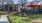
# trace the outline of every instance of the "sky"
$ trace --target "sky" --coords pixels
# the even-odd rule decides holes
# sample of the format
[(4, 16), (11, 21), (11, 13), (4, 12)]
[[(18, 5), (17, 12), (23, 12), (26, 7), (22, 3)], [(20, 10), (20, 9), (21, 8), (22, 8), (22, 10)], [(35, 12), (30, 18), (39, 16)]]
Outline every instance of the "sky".
[[(16, 4), (20, 3), (18, 1), (20, 0), (13, 0), (15, 4)], [(33, 2), (35, 0), (26, 0), (29, 2)]]
[(13, 0), (14, 4), (18, 4), (19, 2), (18, 1), (20, 0)]
[(27, 0), (28, 2), (32, 2), (34, 0)]
[[(19, 2), (18, 1), (20, 0), (13, 0), (14, 4), (18, 4)], [(32, 2), (34, 0), (27, 0), (28, 2)]]
[[(20, 0), (13, 0), (14, 4), (18, 4), (19, 2), (18, 1)], [(32, 2), (34, 0), (27, 0), (28, 2)], [(1, 1), (0, 0), (0, 2), (1, 2)]]
[[(18, 1), (20, 0), (13, 0), (15, 4), (16, 4), (20, 3)], [(28, 2), (39, 1), (41, 0), (27, 0)]]
[[(13, 0), (14, 4), (18, 4), (19, 2), (18, 1), (20, 0)], [(32, 2), (34, 0), (27, 0), (28, 2)], [(4, 0), (4, 1), (5, 1), (6, 0)], [(0, 2), (1, 2), (1, 1), (0, 0)]]

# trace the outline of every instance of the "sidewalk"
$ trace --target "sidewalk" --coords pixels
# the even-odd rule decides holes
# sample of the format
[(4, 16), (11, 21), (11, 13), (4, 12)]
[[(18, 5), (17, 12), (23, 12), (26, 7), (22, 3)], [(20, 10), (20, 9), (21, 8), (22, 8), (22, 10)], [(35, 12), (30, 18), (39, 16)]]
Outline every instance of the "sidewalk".
[(0, 17), (0, 22), (3, 21), (7, 21), (8, 23), (7, 15), (2, 15), (1, 19)]

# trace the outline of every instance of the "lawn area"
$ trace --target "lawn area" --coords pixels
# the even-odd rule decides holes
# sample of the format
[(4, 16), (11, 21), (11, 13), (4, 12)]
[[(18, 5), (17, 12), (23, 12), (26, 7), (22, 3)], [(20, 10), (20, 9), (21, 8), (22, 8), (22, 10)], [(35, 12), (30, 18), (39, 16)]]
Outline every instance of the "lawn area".
[(2, 16), (1, 14), (0, 16)]
[(2, 15), (2, 13), (0, 13), (0, 18)]
[[(23, 17), (21, 16), (16, 16), (10, 15), (9, 17), (12, 22), (13, 23), (33, 23), (31, 22), (22, 20)], [(23, 18), (28, 18), (26, 16)]]
[(2, 16), (1, 14), (0, 17)]
[(42, 20), (42, 14), (39, 14), (39, 18), (37, 18)]
[[(30, 16), (18, 16), (18, 15), (14, 16), (13, 15), (9, 15), (10, 20), (12, 21), (12, 23), (34, 23), (29, 21), (22, 20), (22, 18), (26, 18)], [(42, 20), (42, 14), (37, 14), (37, 18)], [(35, 15), (36, 15), (36, 14), (33, 15), (36, 17)], [(31, 17), (31, 16), (30, 17)]]

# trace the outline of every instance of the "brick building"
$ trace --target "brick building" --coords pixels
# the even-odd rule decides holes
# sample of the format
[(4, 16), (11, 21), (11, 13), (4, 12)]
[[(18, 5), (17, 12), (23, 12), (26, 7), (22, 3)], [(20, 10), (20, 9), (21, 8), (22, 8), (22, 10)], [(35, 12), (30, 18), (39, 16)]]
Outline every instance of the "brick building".
[[(17, 4), (8, 4), (6, 5), (2, 5), (1, 8), (1, 12), (2, 10), (5, 11), (19, 11), (20, 13), (20, 9), (21, 5)], [(3, 8), (2, 9), (2, 7), (3, 7)]]

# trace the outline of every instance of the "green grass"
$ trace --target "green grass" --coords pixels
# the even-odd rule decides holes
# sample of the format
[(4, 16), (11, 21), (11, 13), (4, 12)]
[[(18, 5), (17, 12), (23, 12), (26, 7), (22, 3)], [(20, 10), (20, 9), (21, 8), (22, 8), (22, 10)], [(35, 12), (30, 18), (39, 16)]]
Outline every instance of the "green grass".
[[(10, 15), (9, 17), (12, 22), (13, 23), (33, 23), (28, 21), (24, 21), (23, 22), (22, 17), (26, 18), (30, 16), (26, 16), (20, 15), (22, 16), (16, 16)], [(42, 21), (42, 14), (38, 14), (37, 16), (39, 20), (40, 18)], [(36, 15), (35, 13), (34, 15)]]
[(40, 19), (42, 20), (42, 14), (38, 14), (40, 15), (39, 18)]
[(2, 15), (2, 13), (0, 13), (0, 18)]
[(1, 14), (0, 16), (2, 16)]
[(2, 12), (0, 12), (0, 18), (2, 16)]
[(0, 18), (2, 16), (1, 12), (0, 14)]
[[(10, 15), (9, 17), (12, 22), (13, 23), (33, 23), (28, 21), (23, 21), (22, 18), (22, 16), (14, 16)], [(23, 17), (26, 18), (28, 17)]]

